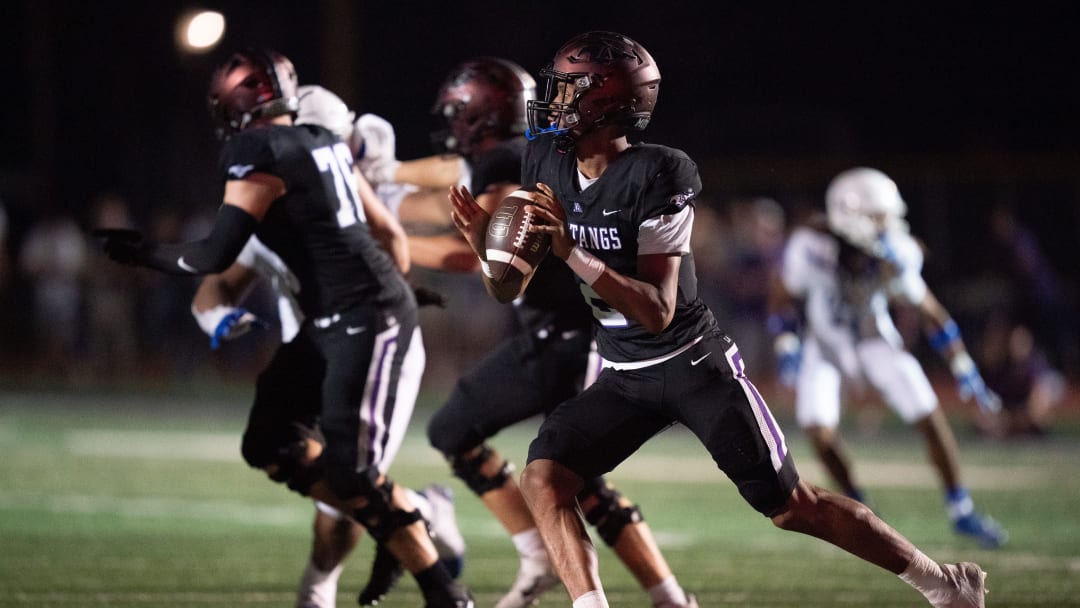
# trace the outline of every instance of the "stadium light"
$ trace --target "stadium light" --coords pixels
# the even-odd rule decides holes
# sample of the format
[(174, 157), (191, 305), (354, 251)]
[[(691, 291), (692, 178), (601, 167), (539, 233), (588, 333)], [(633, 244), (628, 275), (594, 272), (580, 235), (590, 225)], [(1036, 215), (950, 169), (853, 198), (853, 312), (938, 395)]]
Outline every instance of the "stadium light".
[(181, 50), (190, 53), (204, 53), (214, 48), (222, 39), (225, 28), (225, 18), (221, 13), (214, 11), (199, 11), (197, 12), (190, 12), (182, 16), (177, 23), (176, 33), (177, 43)]

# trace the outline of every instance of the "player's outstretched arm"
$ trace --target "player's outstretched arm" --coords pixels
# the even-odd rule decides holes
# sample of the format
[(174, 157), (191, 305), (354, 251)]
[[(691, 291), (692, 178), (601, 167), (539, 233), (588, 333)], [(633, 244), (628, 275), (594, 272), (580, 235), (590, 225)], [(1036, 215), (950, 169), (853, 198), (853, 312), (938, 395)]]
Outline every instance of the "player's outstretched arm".
[(799, 304), (795, 297), (788, 291), (778, 273), (773, 273), (769, 279), (769, 288), (767, 294), (767, 318), (766, 327), (773, 339), (774, 353), (776, 357), (777, 375), (781, 385), (788, 389), (795, 389), (801, 361), (801, 349)]
[(358, 167), (354, 167), (354, 175), (357, 189), (370, 230), (385, 251), (390, 255), (398, 269), (404, 274), (408, 272), (411, 262), (409, 252), (409, 246), (405, 230), (378, 196)]
[(464, 158), (454, 155), (435, 155), (417, 159), (402, 161), (400, 165), (396, 167), (394, 174), (394, 181), (398, 183), (409, 184), (424, 188), (438, 189), (447, 188), (459, 183), (463, 174)]
[(1001, 401), (999, 396), (986, 386), (962, 339), (958, 326), (946, 309), (928, 289), (918, 308), (924, 320), (924, 329), (931, 345), (947, 363), (958, 384), (958, 391), (962, 400), (967, 401), (974, 398), (982, 411), (993, 413), (1001, 409)]
[(241, 180), (226, 181), (224, 201), (220, 207), (210, 234), (204, 239), (178, 244), (159, 244), (132, 237), (132, 231), (107, 230), (99, 233), (105, 239), (103, 246), (105, 253), (113, 260), (127, 265), (145, 266), (171, 274), (186, 275), (204, 275), (223, 271), (235, 260), (273, 201), (286, 193), (285, 182), (276, 176), (254, 172)]
[(408, 236), (408, 244), (410, 257), (417, 266), (451, 272), (474, 272), (480, 270), (480, 261), (470, 246), (462, 237), (458, 232), (428, 236)]
[(363, 114), (355, 121), (352, 135), (349, 142), (359, 168), (366, 179), (373, 184), (395, 183), (415, 185), (422, 188), (439, 189), (446, 188), (458, 183), (463, 171), (464, 159), (455, 155), (437, 155), (404, 161), (398, 160), (396, 156), (396, 135), (392, 124), (384, 118), (373, 114)]

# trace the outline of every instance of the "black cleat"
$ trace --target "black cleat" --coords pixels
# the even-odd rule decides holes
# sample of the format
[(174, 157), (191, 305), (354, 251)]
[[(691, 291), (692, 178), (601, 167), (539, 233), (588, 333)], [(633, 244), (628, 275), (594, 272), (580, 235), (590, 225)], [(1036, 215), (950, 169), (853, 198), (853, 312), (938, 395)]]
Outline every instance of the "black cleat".
[(391, 591), (403, 574), (404, 570), (397, 558), (380, 542), (376, 547), (369, 580), (364, 589), (359, 593), (358, 601), (361, 606), (375, 606)]
[(436, 600), (429, 600), (424, 608), (475, 608), (475, 603), (471, 594), (465, 586), (457, 582), (453, 582), (447, 589), (447, 597)]

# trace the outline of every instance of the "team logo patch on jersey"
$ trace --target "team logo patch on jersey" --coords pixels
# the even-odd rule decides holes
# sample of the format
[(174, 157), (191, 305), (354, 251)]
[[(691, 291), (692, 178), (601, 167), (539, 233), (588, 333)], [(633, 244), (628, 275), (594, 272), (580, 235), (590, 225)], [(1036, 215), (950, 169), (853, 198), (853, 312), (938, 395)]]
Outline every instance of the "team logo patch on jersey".
[(242, 179), (244, 177), (254, 169), (254, 165), (249, 164), (247, 165), (233, 165), (227, 168), (227, 174), (238, 179)]
[(686, 204), (694, 198), (696, 194), (693, 189), (688, 189), (687, 191), (678, 193), (674, 195), (670, 198), (669, 203), (679, 209), (683, 208)]
[(572, 213), (576, 215), (580, 215), (584, 213), (583, 207), (580, 202), (573, 202), (572, 209)]

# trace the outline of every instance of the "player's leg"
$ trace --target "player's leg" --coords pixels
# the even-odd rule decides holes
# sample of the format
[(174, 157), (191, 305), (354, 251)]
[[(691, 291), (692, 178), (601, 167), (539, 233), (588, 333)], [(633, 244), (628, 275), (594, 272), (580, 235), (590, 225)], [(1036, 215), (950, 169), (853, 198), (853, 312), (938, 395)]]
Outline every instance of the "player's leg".
[(955, 437), (924, 370), (910, 353), (883, 340), (873, 340), (860, 344), (858, 350), (860, 359), (864, 362), (867, 378), (881, 394), (886, 403), (907, 423), (914, 426), (924, 438), (930, 462), (940, 478), (945, 496), (946, 511), (956, 532), (973, 538), (985, 548), (999, 547), (1007, 538), (1007, 533), (995, 520), (976, 511), (970, 493), (962, 481), (960, 467), (959, 448)]
[[(429, 531), (440, 561), (454, 579), (460, 578), (464, 564), (465, 542), (457, 526), (452, 492), (449, 488), (436, 484), (430, 484), (419, 491), (405, 489), (409, 502), (420, 512), (424, 520), (428, 523)], [(359, 603), (364, 606), (377, 604), (396, 584), (404, 572), (400, 562), (384, 544), (377, 544), (368, 581), (358, 596)]]
[(529, 364), (527, 355), (535, 351), (532, 337), (520, 335), (505, 341), (485, 357), (457, 382), (448, 399), (432, 416), (427, 431), (430, 444), (447, 458), (453, 472), (485, 505), (511, 535), (535, 527), (513, 475), (513, 465), (485, 441), (503, 429), (542, 412), (546, 404), (541, 398), (545, 387), (537, 386), (526, 370)]
[(867, 502), (865, 492), (856, 483), (850, 458), (838, 431), (841, 411), (842, 375), (838, 366), (826, 358), (818, 341), (809, 337), (805, 342), (796, 387), (796, 421), (803, 430), (819, 460), (833, 481), (843, 494), (861, 502)]
[(433, 416), (428, 429), (429, 442), (447, 458), (455, 475), (473, 491), (509, 534), (520, 559), (519, 571), (509, 590), (496, 604), (496, 608), (520, 608), (531, 605), (544, 593), (558, 585), (558, 578), (551, 566), (545, 546), (513, 473), (512, 465), (497, 451), (486, 444), (486, 440), (505, 428), (550, 409), (579, 390), (590, 342), (586, 334), (557, 334), (553, 332), (543, 337), (524, 332), (504, 341), (458, 381), (449, 399)]
[(601, 538), (612, 550), (648, 594), (655, 607), (670, 608), (690, 606), (695, 600), (685, 592), (677, 580), (656, 543), (653, 535), (639, 508), (603, 477), (595, 477), (585, 481), (585, 486), (578, 497), (578, 501), (588, 523), (594, 527)]
[(316, 502), (316, 511), (313, 526), (313, 541), (311, 558), (301, 578), (297, 601), (297, 608), (334, 608), (336, 604), (337, 584), (343, 569), (343, 561), (354, 548), (362, 535), (362, 527), (350, 518), (326, 504)]
[(453, 578), (461, 578), (465, 563), (466, 542), (457, 524), (454, 492), (447, 486), (435, 482), (410, 495), (410, 499), (418, 508), (429, 525), (429, 530), (440, 559)]
[[(312, 343), (302, 335), (290, 342), (282, 345), (257, 379), (255, 397), (242, 445), (243, 454), (249, 465), (263, 470), (274, 480), (287, 485), (291, 489), (304, 493), (308, 485), (324, 473), (317, 460), (322, 451), (322, 440), (316, 427), (324, 369), (319, 353)], [(320, 512), (316, 517), (312, 550), (302, 575), (297, 595), (297, 606), (308, 608), (334, 608), (342, 560), (358, 541), (361, 529), (356, 523), (346, 518), (334, 518)]]
[[(897, 575), (921, 592), (934, 606), (958, 608), (983, 607), (983, 572), (974, 563), (942, 566), (926, 557), (909, 541), (859, 502), (811, 485), (800, 479), (780, 429), (759, 392), (746, 375), (737, 347), (729, 339), (719, 340), (708, 338), (682, 356), (671, 361), (673, 385), (700, 387), (699, 374), (712, 374), (713, 378), (706, 389), (697, 388), (679, 398), (680, 418), (702, 441), (719, 467), (734, 481), (744, 499), (781, 529), (799, 532), (819, 538)], [(715, 361), (694, 367), (680, 361), (720, 350), (724, 355)]]
[(941, 608), (983, 608), (985, 592), (984, 580), (986, 575), (977, 564), (966, 562), (955, 564), (939, 564), (930, 559), (901, 534), (873, 514), (864, 504), (810, 485), (800, 479), (787, 502), (777, 511), (769, 514), (774, 524), (783, 529), (811, 535), (836, 545), (852, 554), (893, 573), (924, 595), (931, 605)]
[(522, 489), (549, 552), (552, 563), (578, 608), (608, 605), (599, 577), (598, 558), (579, 512), (578, 496), (584, 488), (584, 480), (611, 470), (636, 450), (649, 438), (671, 423), (671, 418), (648, 408), (662, 379), (643, 369), (629, 378), (611, 370), (606, 370), (595, 383), (578, 396), (559, 405), (545, 419), (529, 449), (529, 461), (521, 477)]
[(428, 606), (470, 606), (472, 601), (464, 587), (456, 584), (438, 557), (425, 521), (410, 500), (405, 489), (396, 485), (383, 472), (396, 453), (412, 412), (417, 386), (403, 387), (402, 382), (419, 380), (403, 373), (407, 359), (423, 356), (415, 311), (399, 310), (388, 313), (359, 309), (344, 313), (322, 328), (317, 321), (311, 329), (327, 364), (320, 424), (327, 443), (325, 454), (326, 481), (313, 487), (319, 497), (334, 500), (364, 526), (376, 541), (384, 545), (416, 579)]

